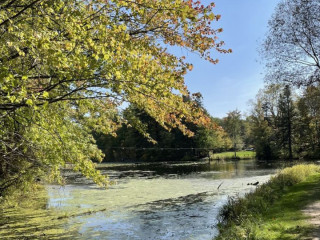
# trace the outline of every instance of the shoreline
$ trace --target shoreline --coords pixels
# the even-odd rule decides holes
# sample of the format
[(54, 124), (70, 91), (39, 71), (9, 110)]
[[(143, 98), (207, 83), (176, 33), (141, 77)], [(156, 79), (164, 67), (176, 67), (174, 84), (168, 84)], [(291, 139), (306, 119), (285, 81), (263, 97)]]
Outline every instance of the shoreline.
[[(220, 214), (221, 221), (219, 225), (220, 234), (215, 238), (216, 240), (239, 239), (252, 239), (266, 240), (279, 239), (314, 239), (310, 237), (317, 233), (317, 226), (310, 221), (310, 217), (303, 212), (307, 207), (320, 200), (320, 166), (310, 165), (299, 165), (284, 169), (274, 177), (267, 183), (257, 187), (256, 191), (246, 194), (244, 198), (230, 199), (221, 211)], [(311, 207), (313, 213), (315, 209)], [(320, 217), (320, 207), (319, 210), (319, 215)]]

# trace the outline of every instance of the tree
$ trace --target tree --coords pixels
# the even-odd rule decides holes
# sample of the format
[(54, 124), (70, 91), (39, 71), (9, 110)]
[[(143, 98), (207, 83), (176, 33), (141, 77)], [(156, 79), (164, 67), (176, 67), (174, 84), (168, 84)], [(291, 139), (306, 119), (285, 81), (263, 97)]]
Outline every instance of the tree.
[(273, 16), (269, 22), (269, 31), (262, 47), (262, 54), (266, 61), (268, 72), (265, 79), (272, 82), (277, 81), (298, 86), (305, 85), (309, 85), (320, 81), (320, 30), (320, 2), (317, 0), (282, 0), (278, 5)]
[(214, 150), (212, 151), (220, 152), (225, 151), (231, 148), (232, 144), (230, 139), (227, 134), (222, 127), (218, 126), (219, 127), (216, 126), (211, 128), (201, 128), (196, 132), (195, 137), (196, 146), (199, 148), (208, 148)]
[(72, 162), (73, 169), (101, 184), (107, 184), (106, 180), (96, 169), (91, 159), (102, 160), (103, 154), (97, 148), (91, 134), (92, 131), (115, 134), (117, 128), (127, 121), (118, 108), (125, 102), (132, 103), (152, 117), (165, 129), (178, 128), (185, 134), (191, 136), (193, 131), (188, 130), (185, 123), (189, 122), (206, 125), (209, 120), (194, 102), (187, 102), (183, 100), (189, 93), (184, 82), (184, 74), (193, 67), (182, 57), (178, 57), (166, 50), (168, 45), (187, 48), (213, 63), (218, 63), (213, 57), (214, 52), (227, 53), (232, 51), (222, 49), (223, 42), (218, 40), (217, 35), (222, 29), (212, 29), (211, 21), (218, 21), (220, 17), (212, 12), (214, 3), (204, 6), (198, 1), (166, 1), (138, 0), (134, 1), (116, 0), (111, 1), (99, 0), (80, 1), (76, 0), (0, 0), (0, 167), (0, 195), (11, 186), (30, 181), (40, 174), (50, 175), (52, 179), (60, 179), (59, 168)]
[(272, 84), (267, 86), (258, 93), (252, 109), (251, 117), (252, 137), (255, 144), (257, 156), (260, 159), (265, 159), (288, 158), (292, 160), (296, 144), (300, 140), (295, 140), (297, 133), (297, 117), (295, 103), (292, 95), (291, 88), (287, 85)]
[(287, 158), (292, 159), (292, 157), (307, 158), (318, 158), (320, 153), (320, 147), (319, 143), (320, 139), (320, 106), (319, 104), (320, 94), (318, 86), (309, 86), (293, 96), (291, 88), (287, 85), (273, 85), (267, 86), (258, 93), (255, 101), (252, 101), (252, 111), (250, 117), (251, 138), (256, 150), (257, 158), (262, 159), (266, 159)]
[(254, 106), (251, 117), (250, 116), (251, 128), (251, 137), (253, 144), (255, 148), (256, 154), (257, 159), (261, 159), (272, 160), (272, 159), (276, 158), (276, 151), (275, 145), (272, 137), (273, 131), (272, 133), (272, 128), (269, 124), (268, 119), (265, 117), (263, 109), (261, 105), (261, 101), (258, 101)]
[(310, 119), (310, 128), (312, 129), (313, 135), (313, 142), (319, 149), (320, 147), (320, 90), (319, 85), (317, 86), (310, 86), (306, 88), (302, 97), (301, 100), (304, 104), (306, 108), (307, 112), (306, 117), (307, 115)]
[[(187, 127), (194, 132), (194, 137), (185, 136), (179, 129), (173, 129), (170, 131), (165, 130), (163, 127), (147, 114), (130, 104), (123, 113), (126, 117), (128, 124), (123, 124), (117, 131), (115, 137), (106, 134), (94, 133), (98, 147), (106, 154), (105, 161), (116, 160), (123, 160), (156, 161), (174, 161), (192, 159), (200, 157), (207, 156), (207, 151), (204, 147), (217, 152), (231, 148), (231, 142), (226, 132), (209, 116), (211, 121), (206, 127), (196, 125), (191, 123), (187, 123)], [(184, 101), (196, 101), (200, 108), (202, 105), (200, 94), (195, 94), (198, 95)], [(147, 137), (143, 136), (145, 132), (149, 133)], [(203, 109), (204, 113), (207, 110)], [(139, 130), (144, 129), (143, 131)]]
[(294, 124), (295, 112), (295, 108), (293, 103), (291, 90), (289, 86), (287, 85), (286, 85), (283, 90), (283, 91), (280, 95), (279, 101), (278, 104), (278, 114), (277, 119), (278, 137), (279, 143), (282, 148), (287, 149), (288, 157), (288, 158), (292, 160), (293, 158), (293, 152), (292, 148), (293, 142), (293, 132)]
[(263, 89), (259, 90), (255, 100), (251, 102), (252, 108), (250, 118), (251, 138), (255, 148), (257, 158), (260, 159), (272, 160), (280, 157), (280, 147), (277, 134), (278, 130), (277, 122), (278, 114), (278, 109), (280, 94), (282, 90), (280, 84), (272, 84), (267, 86)]
[(297, 102), (297, 138), (299, 145), (298, 151), (301, 156), (311, 158), (318, 158), (320, 151), (320, 94), (319, 87), (314, 86), (310, 86), (305, 89), (300, 97)]
[(223, 125), (225, 130), (228, 134), (231, 140), (233, 147), (234, 152), (236, 158), (236, 153), (238, 149), (240, 149), (242, 145), (242, 138), (241, 129), (242, 125), (241, 120), (241, 115), (240, 111), (236, 110), (235, 110), (228, 113), (226, 118), (224, 118), (224, 123)]

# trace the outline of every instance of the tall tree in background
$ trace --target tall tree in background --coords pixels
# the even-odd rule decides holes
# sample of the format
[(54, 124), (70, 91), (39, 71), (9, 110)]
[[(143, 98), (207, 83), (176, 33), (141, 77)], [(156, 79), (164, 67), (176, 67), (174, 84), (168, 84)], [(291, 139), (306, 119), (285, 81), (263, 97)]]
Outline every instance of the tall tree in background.
[(309, 85), (320, 81), (320, 2), (317, 0), (282, 0), (278, 5), (274, 14), (269, 23), (269, 31), (266, 39), (263, 45), (262, 54), (266, 58), (268, 73), (267, 71), (266, 79), (271, 82), (278, 81), (298, 86), (305, 85)]
[(256, 155), (258, 159), (266, 159), (270, 160), (278, 158), (280, 149), (277, 139), (276, 135), (277, 129), (276, 121), (278, 114), (278, 107), (279, 97), (281, 90), (280, 85), (277, 84), (267, 85), (264, 89), (259, 90), (259, 93), (256, 95), (256, 99), (251, 103), (252, 107), (250, 118), (251, 136), (253, 142), (256, 150)]
[(249, 117), (251, 132), (251, 137), (253, 144), (255, 148), (256, 154), (257, 159), (265, 159), (269, 160), (275, 158), (275, 145), (273, 140), (273, 136), (271, 123), (269, 114), (265, 104), (260, 97), (262, 95), (258, 94), (257, 97), (256, 102), (252, 102), (252, 108), (250, 118)]
[(256, 100), (252, 102), (251, 122), (252, 136), (256, 149), (257, 157), (261, 159), (267, 159), (286, 158), (293, 159), (293, 149), (296, 126), (296, 116), (295, 107), (290, 87), (288, 85), (284, 86), (279, 84), (271, 84), (260, 90), (256, 97)]
[(301, 97), (298, 99), (297, 104), (298, 121), (297, 124), (297, 138), (299, 141), (299, 151), (300, 155), (311, 158), (318, 158), (320, 153), (320, 91), (319, 87), (313, 86), (308, 86), (304, 91)]
[[(36, 174), (45, 174), (60, 180), (59, 169), (69, 163), (73, 164), (74, 170), (79, 171), (101, 184), (107, 184), (106, 179), (97, 171), (91, 159), (102, 160), (103, 154), (97, 148), (91, 135), (92, 131), (115, 134), (117, 128), (127, 121), (118, 109), (125, 102), (132, 103), (153, 118), (165, 129), (178, 128), (186, 135), (193, 135), (192, 131), (188, 130), (185, 123), (190, 123), (206, 125), (209, 121), (208, 117), (192, 102), (183, 101), (188, 94), (184, 79), (187, 70), (192, 70), (192, 65), (186, 62), (184, 57), (178, 57), (168, 51), (167, 45), (187, 48), (188, 50), (199, 53), (201, 57), (213, 63), (218, 63), (212, 53), (226, 53), (231, 51), (222, 48), (223, 42), (218, 40), (217, 34), (223, 30), (211, 28), (212, 22), (219, 20), (220, 16), (212, 12), (214, 5), (202, 6), (200, 1), (166, 0), (157, 1), (147, 0), (132, 1), (116, 0), (89, 0), (85, 1), (71, 0), (0, 0), (0, 162), (0, 195), (11, 186), (20, 186), (35, 179)], [(140, 131), (149, 136), (141, 127)]]
[(309, 86), (304, 92), (302, 99), (303, 100), (305, 105), (308, 112), (307, 115), (311, 118), (310, 125), (314, 133), (313, 142), (317, 147), (318, 148), (320, 148), (320, 88), (318, 83), (318, 86)]
[(292, 95), (290, 87), (287, 84), (280, 95), (278, 105), (278, 112), (276, 122), (277, 122), (278, 134), (277, 138), (281, 147), (287, 150), (288, 155), (287, 155), (289, 159), (293, 160), (293, 149), (292, 151), (293, 143), (293, 130), (294, 124), (295, 110), (293, 102)]
[(242, 138), (241, 130), (242, 124), (241, 119), (241, 115), (240, 111), (236, 110), (235, 110), (228, 113), (226, 118), (224, 118), (224, 121), (223, 126), (225, 130), (228, 134), (232, 142), (233, 149), (236, 157), (236, 154), (237, 150), (241, 148), (243, 143)]

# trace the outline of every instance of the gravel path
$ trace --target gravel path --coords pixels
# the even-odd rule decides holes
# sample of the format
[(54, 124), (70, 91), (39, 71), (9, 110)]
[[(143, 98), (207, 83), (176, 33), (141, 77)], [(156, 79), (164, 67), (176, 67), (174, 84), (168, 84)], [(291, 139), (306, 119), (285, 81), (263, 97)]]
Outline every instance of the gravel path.
[(316, 202), (306, 207), (303, 211), (305, 214), (311, 217), (309, 221), (312, 224), (316, 226), (316, 231), (314, 231), (310, 237), (305, 240), (320, 240), (320, 201), (318, 202)]

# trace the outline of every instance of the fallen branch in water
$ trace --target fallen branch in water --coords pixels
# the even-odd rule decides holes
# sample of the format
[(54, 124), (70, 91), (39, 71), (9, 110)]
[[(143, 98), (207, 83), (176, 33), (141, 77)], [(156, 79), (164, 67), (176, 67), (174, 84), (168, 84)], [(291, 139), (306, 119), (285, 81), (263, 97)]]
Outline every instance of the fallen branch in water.
[(93, 214), (98, 212), (102, 212), (107, 210), (107, 208), (102, 208), (104, 209), (95, 210), (91, 210), (84, 212), (78, 213), (67, 215), (60, 216), (56, 218), (54, 218), (51, 220), (60, 219), (69, 218), (76, 217), (80, 216)]

